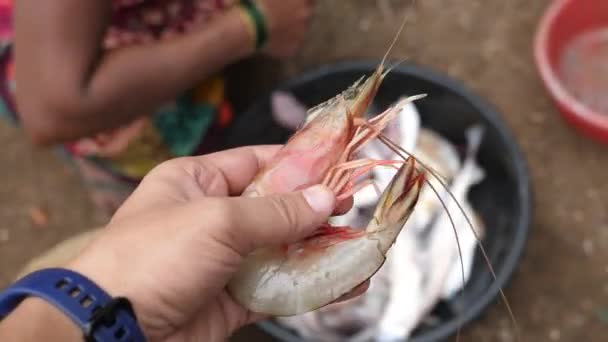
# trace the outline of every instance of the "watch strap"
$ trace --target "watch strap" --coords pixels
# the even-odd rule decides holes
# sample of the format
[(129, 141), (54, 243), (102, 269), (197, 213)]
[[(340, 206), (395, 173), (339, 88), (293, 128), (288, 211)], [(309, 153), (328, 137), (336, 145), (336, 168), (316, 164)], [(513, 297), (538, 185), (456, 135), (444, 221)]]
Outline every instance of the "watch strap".
[(135, 342), (145, 341), (145, 336), (139, 327), (134, 313), (128, 300), (122, 297), (113, 298), (93, 282), (84, 276), (71, 270), (56, 268), (50, 268), (34, 272), (22, 278), (0, 294), (0, 319), (8, 314), (13, 310), (26, 298), (32, 296), (38, 297), (57, 307), (82, 329), (85, 340), (90, 341), (105, 342), (124, 341)]

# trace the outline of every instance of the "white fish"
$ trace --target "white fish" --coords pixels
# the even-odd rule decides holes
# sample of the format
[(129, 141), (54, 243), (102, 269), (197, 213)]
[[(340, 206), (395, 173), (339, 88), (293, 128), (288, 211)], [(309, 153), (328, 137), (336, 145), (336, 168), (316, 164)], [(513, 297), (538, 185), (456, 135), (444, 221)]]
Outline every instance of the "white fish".
[[(419, 133), (416, 152), (416, 158), (422, 162), (430, 166), (445, 179), (448, 180), (452, 179), (461, 169), (461, 161), (457, 150), (449, 141), (433, 130), (422, 128)], [(435, 180), (434, 180), (439, 186), (440, 184)]]
[[(460, 255), (457, 255), (451, 267), (451, 270), (445, 282), (441, 297), (443, 299), (449, 299), (454, 297), (463, 287), (463, 268), (464, 270), (464, 278), (466, 282), (471, 276), (477, 243), (475, 236), (470, 230), (465, 230), (462, 235), (459, 235), (459, 242), (461, 247), (462, 257), (462, 265), (461, 262)], [(463, 208), (471, 220), (476, 230), (477, 235), (481, 238), (484, 236), (485, 228), (481, 219), (473, 210), (467, 202), (465, 202), (466, 207)]]
[[(400, 235), (391, 255), (399, 261), (391, 264), (394, 269), (388, 305), (378, 324), (376, 341), (396, 341), (406, 339), (428, 314), (443, 295), (457, 291), (462, 285), (462, 276), (458, 251), (452, 224), (445, 210), (441, 210), (435, 222), (428, 222), (428, 213), (424, 213), (425, 217), (419, 217), (421, 207), (417, 207)], [(471, 186), (480, 182), (484, 176), (484, 172), (475, 161), (477, 152), (482, 138), (483, 130), (480, 125), (467, 130), (468, 148), (467, 155), (462, 168), (453, 180), (449, 189), (470, 218), (475, 215), (467, 200), (467, 195)], [(460, 214), (457, 204), (441, 188), (435, 187), (452, 217), (461, 245), (463, 257), (472, 255), (466, 251), (474, 253), (475, 243), (469, 244), (470, 240), (476, 241), (467, 224), (465, 217)], [(446, 286), (446, 281), (451, 274), (458, 274), (459, 285)], [(470, 266), (472, 259), (464, 260), (465, 268)], [(465, 274), (465, 281), (469, 275)]]

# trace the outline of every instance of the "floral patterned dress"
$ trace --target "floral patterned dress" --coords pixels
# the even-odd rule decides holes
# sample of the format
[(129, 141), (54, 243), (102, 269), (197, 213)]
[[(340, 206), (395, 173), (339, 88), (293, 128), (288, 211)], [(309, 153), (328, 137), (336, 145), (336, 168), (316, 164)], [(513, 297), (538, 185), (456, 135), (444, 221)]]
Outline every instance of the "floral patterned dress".
[[(118, 129), (75, 141), (64, 145), (65, 150), (78, 167), (96, 205), (109, 216), (116, 210), (148, 171), (158, 164), (170, 158), (210, 152), (214, 147), (214, 140), (231, 121), (232, 113), (229, 105), (224, 98), (224, 81), (221, 75), (216, 75), (194, 89), (185, 93), (174, 101), (163, 106), (153, 113), (141, 113), (140, 118)], [(236, 1), (226, 0), (112, 0), (113, 8), (112, 19), (103, 43), (105, 49), (116, 49), (127, 45), (138, 44), (160, 39), (169, 39), (194, 27), (200, 29), (210, 18), (234, 5)], [(0, 114), (18, 125), (19, 115), (12, 97), (18, 86), (14, 80), (12, 53), (13, 38), (11, 16), (14, 0), (0, 0)]]

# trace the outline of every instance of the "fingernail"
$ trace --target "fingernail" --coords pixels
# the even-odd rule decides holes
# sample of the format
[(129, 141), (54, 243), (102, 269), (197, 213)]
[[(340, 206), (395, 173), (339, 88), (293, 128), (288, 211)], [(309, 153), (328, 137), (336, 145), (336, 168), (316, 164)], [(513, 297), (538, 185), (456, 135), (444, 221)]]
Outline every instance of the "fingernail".
[(317, 185), (307, 189), (302, 192), (306, 200), (309, 205), (315, 212), (325, 214), (329, 214), (333, 211), (335, 202), (335, 197), (332, 191), (326, 187), (321, 185)]

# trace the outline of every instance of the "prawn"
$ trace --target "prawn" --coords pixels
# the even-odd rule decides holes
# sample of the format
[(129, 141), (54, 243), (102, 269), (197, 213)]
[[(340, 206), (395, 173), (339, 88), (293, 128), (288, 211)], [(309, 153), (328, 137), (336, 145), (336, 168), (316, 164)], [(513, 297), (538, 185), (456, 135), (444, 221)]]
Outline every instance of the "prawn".
[[(417, 169), (415, 158), (407, 158), (401, 167), (384, 192), (375, 211), (373, 218), (364, 231), (347, 227), (335, 227), (325, 224), (313, 236), (294, 244), (256, 250), (249, 255), (227, 286), (228, 291), (239, 304), (254, 312), (279, 316), (294, 315), (314, 310), (329, 304), (369, 279), (383, 264), (387, 253), (416, 204), (420, 190), (425, 180), (425, 174)], [(335, 194), (338, 200), (346, 199), (369, 182), (356, 181), (358, 177), (377, 165), (395, 165), (394, 161), (354, 160), (355, 155), (365, 143), (377, 137), (391, 119), (395, 117), (405, 105), (426, 95), (418, 95), (407, 97), (369, 121), (363, 119), (364, 114), (375, 96), (384, 78), (391, 69), (384, 70), (385, 61), (406, 22), (404, 21), (381, 63), (367, 80), (360, 79), (340, 94), (309, 110), (306, 120), (269, 163), (257, 175), (242, 195), (251, 197), (295, 191), (317, 184), (327, 185)]]
[[(250, 253), (226, 288), (237, 303), (253, 312), (275, 316), (291, 316), (313, 311), (332, 303), (372, 277), (382, 266), (388, 252), (417, 203), (421, 189), (426, 184), (438, 195), (432, 184), (426, 179), (427, 175), (434, 177), (447, 191), (452, 199), (457, 202), (440, 175), (384, 136), (382, 132), (388, 122), (394, 118), (410, 103), (427, 95), (408, 96), (372, 119), (366, 121), (363, 117), (385, 77), (392, 69), (384, 70), (386, 60), (407, 21), (407, 15), (385, 55), (373, 74), (364, 81), (364, 76), (341, 93), (309, 110), (301, 128), (296, 131), (278, 153), (257, 175), (241, 195), (253, 197), (295, 191), (317, 184), (327, 185), (334, 192), (338, 200), (345, 199), (372, 182), (357, 179), (376, 166), (400, 167), (380, 197), (372, 219), (364, 230), (347, 227), (334, 227), (326, 223), (311, 236), (293, 244), (260, 249)], [(355, 159), (356, 153), (367, 143), (376, 138), (404, 160), (387, 160)], [(496, 276), (472, 224), (460, 204), (456, 203), (475, 236), (495, 280)], [(501, 294), (519, 339), (517, 323), (502, 288)], [(448, 216), (453, 226), (453, 219), (448, 211)]]

